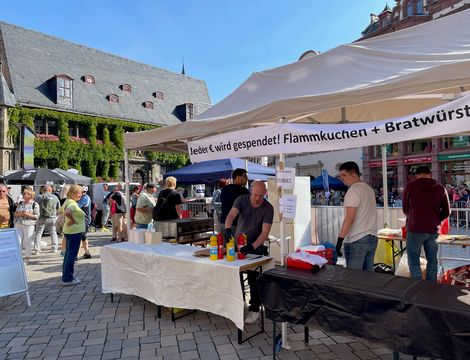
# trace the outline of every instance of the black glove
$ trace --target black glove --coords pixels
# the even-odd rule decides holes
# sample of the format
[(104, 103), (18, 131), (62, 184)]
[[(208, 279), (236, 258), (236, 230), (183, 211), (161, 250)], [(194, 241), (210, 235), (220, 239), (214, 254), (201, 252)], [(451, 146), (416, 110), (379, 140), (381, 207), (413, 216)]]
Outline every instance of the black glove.
[(336, 249), (336, 253), (338, 257), (342, 257), (343, 255), (341, 251), (341, 249), (343, 242), (344, 238), (342, 237), (338, 237), (337, 240)]
[(249, 245), (246, 245), (242, 247), (241, 246), (240, 252), (245, 255), (249, 253), (254, 253), (255, 250), (252, 244), (247, 244)]
[(225, 228), (223, 232), (223, 235), (226, 242), (229, 242), (232, 237), (233, 237), (233, 233), (231, 228)]

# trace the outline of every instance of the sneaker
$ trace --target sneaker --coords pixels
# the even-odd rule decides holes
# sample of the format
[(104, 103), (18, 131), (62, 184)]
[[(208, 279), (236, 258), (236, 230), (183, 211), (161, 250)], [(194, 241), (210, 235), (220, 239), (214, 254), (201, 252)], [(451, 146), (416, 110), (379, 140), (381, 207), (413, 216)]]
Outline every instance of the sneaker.
[(109, 229), (105, 227), (101, 227), (100, 230), (100, 231), (105, 232), (109, 232), (110, 230)]
[(91, 259), (91, 257), (92, 257), (90, 253), (85, 253), (82, 257), (82, 259)]
[(258, 321), (260, 314), (259, 316), (259, 312), (254, 312), (250, 311), (247, 316), (245, 320), (245, 323), (250, 324), (256, 323)]
[(77, 285), (81, 283), (81, 280), (77, 278), (75, 278), (71, 281), (67, 282), (62, 282), (62, 285), (65, 286), (72, 286)]
[(117, 239), (116, 238), (112, 238), (111, 241), (112, 242), (116, 242)]

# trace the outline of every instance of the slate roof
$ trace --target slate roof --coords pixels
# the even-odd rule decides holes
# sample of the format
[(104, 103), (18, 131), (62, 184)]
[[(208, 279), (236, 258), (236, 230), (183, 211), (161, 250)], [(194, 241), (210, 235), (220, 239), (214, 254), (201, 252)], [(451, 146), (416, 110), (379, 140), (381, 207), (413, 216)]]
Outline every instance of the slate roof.
[(15, 106), (16, 102), (14, 95), (11, 92), (3, 75), (3, 74), (0, 73), (0, 105), (13, 106)]
[[(3, 41), (8, 68), (11, 79), (10, 87), (18, 103), (24, 106), (40, 107), (144, 123), (168, 125), (180, 122), (175, 113), (175, 107), (184, 103), (203, 104), (210, 104), (207, 87), (204, 81), (140, 63), (124, 58), (6, 23), (0, 21), (0, 34)], [(50, 79), (59, 74), (65, 74), (74, 79), (73, 84), (73, 108), (60, 107), (55, 101), (55, 96), (51, 91), (49, 84)], [(119, 104), (111, 103), (106, 99), (111, 93), (120, 96)], [(87, 84), (81, 78), (85, 75), (93, 75), (97, 84)], [(132, 88), (132, 93), (124, 92), (118, 87), (123, 84), (129, 84)], [(146, 101), (153, 101), (154, 109), (146, 109), (141, 104)], [(151, 95), (160, 91), (165, 95), (163, 100), (157, 99)]]

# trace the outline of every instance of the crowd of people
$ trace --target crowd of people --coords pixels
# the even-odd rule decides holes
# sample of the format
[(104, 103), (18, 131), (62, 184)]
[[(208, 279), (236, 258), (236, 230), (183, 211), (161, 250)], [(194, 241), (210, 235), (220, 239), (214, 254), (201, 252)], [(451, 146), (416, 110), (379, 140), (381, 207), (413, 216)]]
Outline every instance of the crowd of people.
[[(38, 197), (31, 188), (25, 187), (20, 198), (14, 200), (9, 194), (8, 186), (0, 183), (0, 228), (16, 228), (24, 251), (24, 262), (28, 263), (32, 255), (41, 253), (42, 247), (41, 237), (46, 229), (50, 234), (52, 252), (59, 252), (59, 237), (63, 235), (60, 253), (64, 256), (62, 281), (64, 286), (80, 284), (80, 280), (74, 276), (74, 265), (81, 245), (84, 259), (91, 258), (86, 234), (92, 225), (106, 232), (110, 221), (112, 226), (112, 242), (127, 241), (127, 211), (130, 215), (131, 228), (151, 230), (155, 221), (182, 218), (181, 205), (185, 202), (184, 191), (176, 188), (177, 178), (167, 177), (163, 184), (148, 183), (130, 189), (130, 204), (126, 204), (124, 183), (119, 183), (111, 189), (107, 183), (103, 184), (102, 199), (95, 199), (100, 206), (92, 203), (87, 186), (73, 185), (54, 189), (51, 185), (43, 186)], [(342, 181), (348, 188), (348, 192), (334, 191), (317, 191), (312, 198), (329, 205), (344, 206), (345, 214), (336, 245), (336, 255), (345, 257), (347, 267), (371, 271), (377, 244), (377, 201), (381, 194), (362, 181), (358, 165), (353, 162), (346, 162), (341, 165), (339, 173)], [(266, 184), (261, 181), (254, 181), (248, 190), (248, 177), (245, 169), (235, 169), (232, 174), (232, 180), (220, 179), (213, 194), (212, 202), (215, 230), (223, 235), (225, 242), (244, 233), (247, 237), (246, 245), (237, 250), (245, 254), (266, 254), (267, 250), (264, 244), (272, 227), (274, 211), (266, 196), (267, 191)], [(465, 186), (446, 189), (430, 177), (430, 170), (424, 165), (417, 169), (415, 180), (407, 184), (403, 193), (403, 210), (407, 217), (408, 261), (412, 277), (418, 277), (419, 254), (424, 247), (428, 261), (427, 280), (436, 280), (437, 248), (435, 244), (437, 228), (443, 220), (449, 216), (449, 203), (447, 191), (453, 201), (469, 201), (469, 189)], [(257, 273), (249, 273), (248, 278), (251, 294), (250, 307), (246, 322), (251, 323), (258, 320), (260, 303), (256, 285)]]

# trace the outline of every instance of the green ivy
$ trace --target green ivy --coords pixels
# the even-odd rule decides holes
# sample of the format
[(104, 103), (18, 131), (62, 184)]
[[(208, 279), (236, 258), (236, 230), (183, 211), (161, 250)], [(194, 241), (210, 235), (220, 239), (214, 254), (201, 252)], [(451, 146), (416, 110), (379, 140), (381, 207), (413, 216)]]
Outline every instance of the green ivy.
[[(34, 120), (56, 120), (58, 128), (58, 141), (54, 141), (39, 139), (35, 139), (35, 162), (44, 164), (47, 160), (58, 159), (58, 167), (65, 169), (71, 166), (77, 169), (81, 173), (83, 168), (83, 174), (94, 178), (99, 177), (105, 180), (111, 178), (118, 179), (120, 171), (120, 166), (124, 157), (124, 132), (133, 132), (153, 129), (158, 126), (141, 124), (120, 120), (68, 113), (45, 109), (33, 109), (17, 107), (9, 109), (9, 127), (8, 134), (14, 142), (19, 138), (19, 132), (13, 123), (24, 123), (34, 129)], [(177, 168), (187, 165), (189, 161), (188, 157), (183, 154), (160, 153), (154, 152), (145, 152), (145, 157), (150, 161), (154, 161)], [(69, 131), (69, 123), (80, 123), (85, 125), (88, 144), (70, 140)], [(97, 143), (98, 131), (98, 126), (102, 134), (102, 142)], [(99, 174), (97, 174), (97, 168), (100, 168)]]

